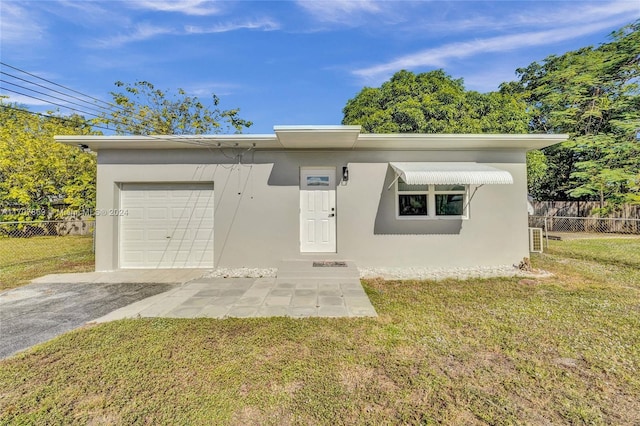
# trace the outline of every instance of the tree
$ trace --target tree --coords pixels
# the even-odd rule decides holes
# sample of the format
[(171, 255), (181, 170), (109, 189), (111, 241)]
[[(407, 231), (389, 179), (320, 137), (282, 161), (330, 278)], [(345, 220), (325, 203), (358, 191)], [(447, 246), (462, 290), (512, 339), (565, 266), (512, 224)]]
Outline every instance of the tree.
[[(545, 150), (549, 173), (534, 189), (536, 196), (541, 199), (566, 199), (571, 198), (600, 200), (601, 212), (605, 213), (623, 203), (640, 201), (638, 190), (640, 183), (640, 143), (636, 140), (640, 126), (640, 92), (638, 82), (640, 75), (640, 20), (611, 34), (611, 41), (596, 48), (588, 47), (568, 52), (560, 56), (549, 56), (541, 63), (534, 62), (527, 67), (516, 70), (521, 80), (515, 85), (509, 84), (504, 87), (522, 93), (526, 100), (532, 117), (530, 125), (533, 132), (569, 133), (570, 138), (566, 143)], [(605, 201), (609, 203), (605, 209)]]
[(35, 114), (14, 103), (8, 103), (0, 98), (0, 219), (7, 221), (28, 221), (59, 218), (66, 214), (55, 208), (61, 205), (74, 210), (91, 209), (95, 206), (95, 186), (96, 164), (95, 156), (74, 147), (63, 145), (54, 141), (53, 135), (81, 135), (94, 134), (91, 128), (81, 116), (53, 116), (53, 111), (46, 114)]
[[(401, 70), (379, 88), (364, 87), (354, 98), (349, 100), (343, 110), (344, 116), (342, 124), (360, 124), (364, 132), (375, 133), (527, 133), (529, 118), (521, 90), (516, 86), (507, 84), (498, 92), (481, 93), (464, 89), (463, 79), (454, 79), (442, 70), (437, 70), (416, 75), (409, 71)], [(527, 154), (529, 186), (539, 185), (547, 169), (545, 158), (537, 150)]]
[(343, 110), (343, 124), (360, 124), (364, 132), (375, 133), (526, 133), (528, 120), (525, 104), (520, 93), (500, 92), (491, 92), (486, 94), (465, 90), (462, 79), (454, 79), (441, 70), (418, 74), (403, 70), (396, 73), (393, 77), (378, 88), (365, 87), (354, 98), (349, 100)]
[(184, 89), (178, 89), (178, 95), (171, 97), (169, 92), (156, 89), (152, 83), (145, 81), (139, 81), (129, 85), (118, 80), (115, 85), (124, 91), (111, 92), (114, 105), (109, 112), (103, 115), (94, 122), (113, 126), (117, 134), (147, 135), (152, 134), (198, 134), (234, 132), (241, 133), (242, 129), (250, 127), (253, 123), (238, 117), (239, 109), (222, 110), (218, 107), (220, 100), (216, 95), (212, 95), (212, 106), (207, 106), (196, 97), (188, 96)]

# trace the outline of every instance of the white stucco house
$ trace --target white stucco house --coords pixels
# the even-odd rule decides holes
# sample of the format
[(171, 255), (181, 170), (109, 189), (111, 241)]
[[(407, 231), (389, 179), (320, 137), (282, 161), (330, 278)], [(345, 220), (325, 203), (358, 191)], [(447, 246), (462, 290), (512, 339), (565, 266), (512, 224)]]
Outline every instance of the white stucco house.
[(257, 135), (165, 136), (58, 136), (55, 140), (68, 145), (85, 145), (97, 153), (96, 271), (132, 268), (158, 268), (275, 267), (281, 260), (296, 259), (349, 260), (362, 267), (463, 267), (511, 265), (528, 256), (526, 152), (566, 141), (567, 135), (531, 134), (361, 134), (359, 126), (275, 126), (273, 134)]

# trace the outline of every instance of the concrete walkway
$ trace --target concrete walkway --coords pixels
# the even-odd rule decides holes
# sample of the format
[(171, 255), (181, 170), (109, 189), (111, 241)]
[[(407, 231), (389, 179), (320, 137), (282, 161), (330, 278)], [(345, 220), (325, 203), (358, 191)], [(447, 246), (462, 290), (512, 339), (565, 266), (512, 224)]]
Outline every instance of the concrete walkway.
[(331, 262), (316, 262), (315, 267), (313, 260), (282, 261), (279, 266), (276, 278), (197, 278), (167, 292), (153, 296), (122, 308), (95, 320), (95, 322), (104, 322), (124, 318), (149, 317), (193, 318), (200, 317), (220, 318), (231, 317), (253, 317), (286, 316), (297, 318), (308, 317), (376, 317), (376, 313), (360, 283), (358, 270), (354, 264), (346, 261), (338, 265)]

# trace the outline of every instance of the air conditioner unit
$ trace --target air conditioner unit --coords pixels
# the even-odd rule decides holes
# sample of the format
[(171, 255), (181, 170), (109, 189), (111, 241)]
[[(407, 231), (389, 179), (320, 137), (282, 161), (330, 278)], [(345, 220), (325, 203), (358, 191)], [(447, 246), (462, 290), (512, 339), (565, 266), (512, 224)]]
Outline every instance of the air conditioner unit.
[(529, 228), (529, 244), (530, 252), (534, 252), (541, 253), (543, 252), (543, 228)]

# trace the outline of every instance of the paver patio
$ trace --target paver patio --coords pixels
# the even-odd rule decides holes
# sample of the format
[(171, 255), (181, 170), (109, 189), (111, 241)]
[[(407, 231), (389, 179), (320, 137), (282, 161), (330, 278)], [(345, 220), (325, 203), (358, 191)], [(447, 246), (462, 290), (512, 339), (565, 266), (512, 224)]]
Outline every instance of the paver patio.
[(124, 318), (147, 317), (162, 317), (185, 318), (208, 317), (212, 318), (286, 316), (297, 318), (308, 317), (371, 317), (377, 315), (360, 283), (357, 268), (352, 264), (342, 267), (313, 267), (311, 261), (296, 261), (282, 261), (276, 278), (200, 278), (187, 282), (176, 288), (117, 310), (103, 317), (96, 319), (96, 322), (103, 322)]

